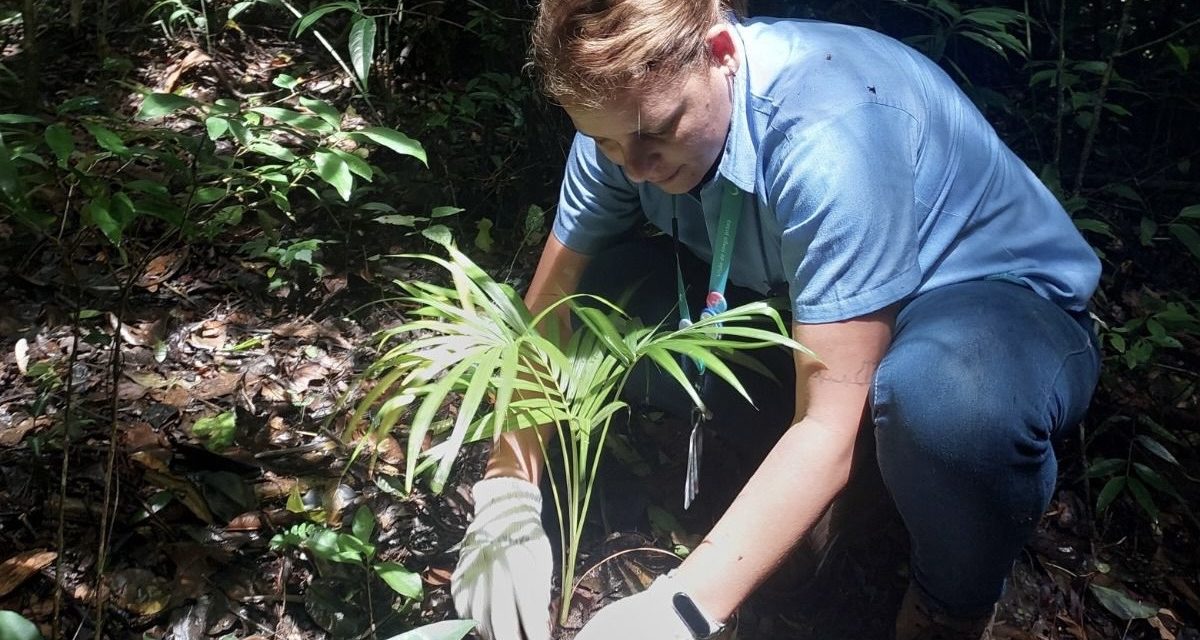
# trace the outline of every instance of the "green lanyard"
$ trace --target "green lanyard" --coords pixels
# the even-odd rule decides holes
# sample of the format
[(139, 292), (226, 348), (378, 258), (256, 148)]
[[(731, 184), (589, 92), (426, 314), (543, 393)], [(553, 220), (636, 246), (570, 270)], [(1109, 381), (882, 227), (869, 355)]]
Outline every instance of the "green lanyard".
[[(732, 254), (743, 206), (741, 189), (726, 181), (722, 186), (722, 198), (715, 239), (712, 245), (713, 257), (704, 310), (700, 313), (701, 318), (710, 317), (725, 311), (728, 307), (724, 294), (732, 262)], [(696, 408), (693, 412), (689, 444), (687, 474), (685, 478), (684, 509), (688, 509), (699, 492), (699, 469), (702, 450), (702, 423), (711, 416)], [(687, 300), (680, 262), (680, 252), (678, 236), (678, 219), (673, 217), (672, 224), (673, 238), (676, 262), (678, 303), (680, 311), (680, 329), (689, 326), (692, 322)], [(698, 391), (702, 391), (706, 378), (703, 363), (693, 359), (698, 378), (694, 383)]]
[[(715, 239), (712, 245), (712, 261), (708, 291), (700, 318), (710, 317), (728, 309), (724, 294), (731, 268), (733, 251), (743, 206), (741, 189), (726, 181), (722, 186), (722, 198)], [(678, 303), (680, 314), (680, 327), (684, 328), (692, 324), (679, 257), (678, 222), (676, 217), (672, 222), (676, 261)], [(702, 362), (695, 362), (699, 373), (703, 374), (704, 370)]]

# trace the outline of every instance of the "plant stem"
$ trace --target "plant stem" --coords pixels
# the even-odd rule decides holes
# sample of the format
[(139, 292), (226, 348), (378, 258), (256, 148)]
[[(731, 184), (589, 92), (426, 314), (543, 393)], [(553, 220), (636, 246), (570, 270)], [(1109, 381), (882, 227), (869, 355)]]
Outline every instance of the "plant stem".
[[(360, 80), (321, 32), (314, 26), (312, 30), (315, 36), (318, 40), (339, 65), (355, 85), (361, 94), (364, 101), (371, 110), (376, 120), (379, 120), (379, 115), (372, 103), (365, 88)], [(279, 0), (282, 5), (286, 8), (298, 19), (303, 17), (303, 14), (298, 10), (287, 0)]]
[(1108, 57), (1092, 113), (1092, 118), (1085, 139), (1070, 198), (1076, 197), (1081, 187), (1092, 150), (1101, 119), (1105, 98), (1112, 78), (1115, 61), (1121, 49), (1128, 25), (1133, 3), (1131, 0), (1126, 0), (1123, 4), (1121, 16), (1111, 53)]
[(1063, 121), (1065, 113), (1065, 89), (1064, 85), (1065, 67), (1065, 40), (1066, 0), (1060, 0), (1059, 8), (1057, 37), (1058, 45), (1058, 55), (1055, 84), (1057, 89), (1055, 118), (1053, 164), (1056, 172), (1060, 171), (1064, 128)]

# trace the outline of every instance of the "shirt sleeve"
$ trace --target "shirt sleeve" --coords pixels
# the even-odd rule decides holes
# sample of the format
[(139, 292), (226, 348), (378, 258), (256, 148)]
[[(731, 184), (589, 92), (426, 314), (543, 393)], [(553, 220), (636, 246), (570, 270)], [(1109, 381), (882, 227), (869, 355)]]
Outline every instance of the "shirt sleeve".
[(620, 168), (602, 155), (591, 138), (577, 133), (573, 142), (563, 178), (553, 231), (558, 240), (568, 248), (585, 255), (593, 255), (610, 244), (618, 236), (632, 228), (640, 219), (639, 197), (637, 188), (624, 174)]
[(864, 103), (816, 125), (795, 124), (783, 131), (783, 141), (763, 166), (768, 199), (782, 231), (781, 259), (789, 286), (794, 321), (802, 323), (829, 323), (861, 316), (905, 298), (918, 288), (922, 277), (918, 261), (918, 227), (914, 199), (916, 121), (906, 111), (875, 103)]

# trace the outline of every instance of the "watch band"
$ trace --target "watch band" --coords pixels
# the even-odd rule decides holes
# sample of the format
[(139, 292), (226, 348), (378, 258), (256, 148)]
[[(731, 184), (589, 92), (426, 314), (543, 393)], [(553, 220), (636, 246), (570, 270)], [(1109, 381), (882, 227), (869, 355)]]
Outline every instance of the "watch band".
[(692, 599), (689, 595), (683, 592), (677, 592), (672, 597), (672, 604), (676, 613), (692, 635), (697, 640), (709, 640), (717, 637), (724, 631), (725, 625), (709, 618)]

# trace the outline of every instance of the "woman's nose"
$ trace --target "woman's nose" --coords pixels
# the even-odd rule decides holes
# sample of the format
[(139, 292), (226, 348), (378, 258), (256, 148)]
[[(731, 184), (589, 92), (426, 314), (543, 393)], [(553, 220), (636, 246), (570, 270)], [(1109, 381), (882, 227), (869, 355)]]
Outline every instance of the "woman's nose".
[(651, 176), (660, 159), (660, 154), (640, 144), (630, 144), (625, 153), (625, 171), (630, 180), (637, 182), (643, 182)]

